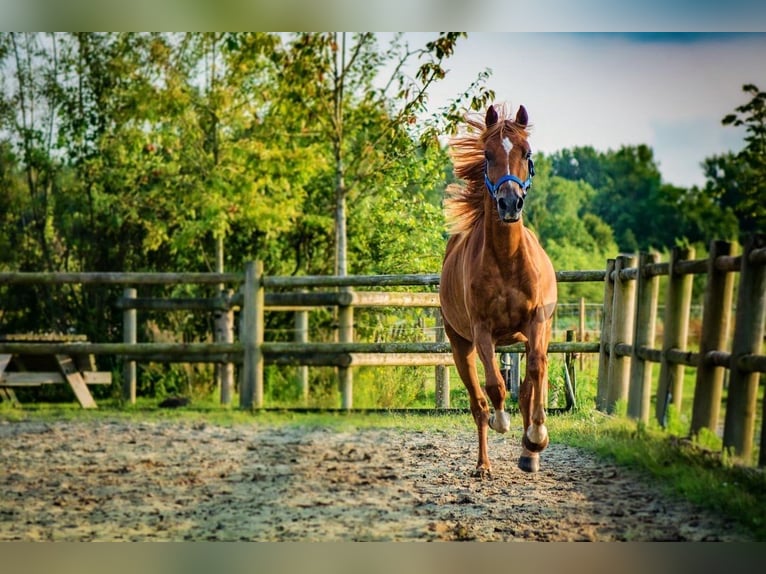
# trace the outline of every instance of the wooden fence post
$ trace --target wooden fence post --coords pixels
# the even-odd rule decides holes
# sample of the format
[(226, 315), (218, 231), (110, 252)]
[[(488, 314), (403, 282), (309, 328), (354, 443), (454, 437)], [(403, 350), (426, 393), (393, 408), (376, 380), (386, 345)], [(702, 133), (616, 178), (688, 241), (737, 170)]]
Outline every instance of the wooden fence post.
[(607, 262), (604, 284), (603, 315), (602, 313), (599, 360), (597, 383), (597, 410), (606, 411), (607, 402), (610, 347), (610, 337), (612, 325), (613, 304), (614, 292), (614, 281), (611, 276), (615, 266), (615, 259), (608, 259)]
[[(565, 355), (565, 366), (566, 374), (569, 378), (569, 384), (572, 397), (572, 408), (576, 410), (578, 408), (576, 399), (577, 383), (577, 375), (574, 362), (576, 357), (576, 353), (567, 352)], [(576, 339), (574, 330), (567, 330), (566, 335), (566, 342), (572, 342)]]
[(641, 253), (639, 257), (636, 291), (636, 301), (634, 327), (633, 348), (631, 359), (630, 382), (627, 415), (648, 424), (650, 409), (652, 382), (652, 363), (645, 360), (639, 356), (638, 351), (643, 346), (653, 348), (656, 331), (656, 317), (659, 287), (659, 275), (648, 276), (643, 271), (646, 266), (658, 263), (660, 254), (654, 253)]
[(738, 365), (739, 357), (750, 354), (760, 354), (764, 333), (764, 313), (766, 309), (766, 265), (751, 263), (749, 254), (756, 249), (766, 246), (766, 235), (753, 235), (747, 241), (741, 259), (741, 266), (731, 358), (731, 366), (724, 426), (723, 449), (730, 449), (734, 456), (748, 462), (752, 455), (758, 387), (760, 373), (743, 371)]
[[(341, 408), (347, 410), (353, 409), (353, 374), (352, 367), (338, 367), (338, 382), (341, 395)], [(338, 307), (339, 331), (339, 343), (351, 343), (354, 339), (354, 327), (353, 329), (354, 316), (353, 307), (350, 305), (342, 305)]]
[[(766, 445), (766, 416), (762, 415), (761, 438), (759, 454), (758, 467), (766, 467), (766, 448), (762, 445)], [(762, 408), (762, 413), (766, 412), (766, 393), (764, 393)]]
[(667, 352), (671, 349), (685, 350), (687, 344), (688, 326), (691, 302), (693, 275), (689, 274), (680, 274), (677, 269), (678, 262), (693, 259), (696, 251), (692, 248), (683, 248), (675, 247), (672, 251), (669, 265), (667, 294), (665, 304), (662, 353), (656, 403), (656, 417), (661, 426), (665, 426), (667, 422), (667, 410), (670, 404), (680, 411), (683, 393), (684, 365), (671, 363), (667, 359)]
[[(435, 365), (435, 406), (437, 409), (442, 408), (446, 409), (450, 407), (450, 378), (449, 365)], [(436, 337), (435, 335), (436, 342), (442, 343), (446, 341), (446, 337), (443, 323), (443, 319), (440, 308), (436, 308), (435, 312), (436, 314)]]
[(521, 381), (521, 353), (515, 352), (510, 352), (501, 354), (501, 370), (504, 376), (507, 390), (511, 399), (518, 401)]
[[(222, 363), (218, 363), (214, 367), (215, 384), (219, 392), (221, 404), (228, 405), (231, 399), (231, 393), (224, 390), (224, 379), (226, 375), (226, 365)], [(223, 310), (218, 309), (214, 313), (214, 338), (216, 342), (227, 342), (225, 333), (227, 328), (226, 321)], [(215, 273), (223, 273), (224, 269), (224, 258), (223, 237), (215, 237)], [(222, 283), (218, 283), (218, 296), (225, 299), (225, 285)]]
[[(136, 362), (132, 360), (125, 360), (123, 366), (123, 398), (132, 404), (136, 404), (137, 371), (136, 366)], [(137, 341), (137, 310), (133, 308), (125, 308), (123, 312), (123, 342), (127, 344), (135, 344)], [(123, 297), (127, 300), (137, 298), (137, 290), (134, 288), (125, 288), (123, 292)]]
[[(295, 331), (294, 339), (296, 343), (308, 343), (309, 314), (307, 310), (302, 309), (295, 311), (294, 321)], [(297, 366), (298, 379), (298, 383), (303, 404), (307, 406), (309, 395), (309, 376), (308, 366), (304, 365)]]
[(710, 244), (706, 284), (703, 303), (703, 313), (700, 340), (700, 362), (697, 367), (691, 425), (691, 434), (696, 435), (703, 427), (715, 432), (718, 425), (724, 377), (724, 367), (711, 364), (705, 360), (706, 354), (711, 351), (726, 349), (731, 313), (734, 279), (734, 273), (720, 270), (716, 267), (716, 258), (731, 255), (732, 247), (730, 243), (714, 240)]
[(246, 409), (261, 408), (263, 404), (263, 368), (264, 364), (261, 346), (263, 342), (264, 328), (264, 292), (262, 283), (263, 271), (263, 263), (259, 261), (247, 263), (245, 274), (244, 295), (244, 301), (242, 310), (243, 320), (243, 326), (241, 335), (243, 347), (243, 363), (240, 399), (240, 407)]
[[(580, 297), (579, 302), (578, 340), (580, 342), (584, 342), (586, 337), (586, 305), (584, 297)], [(582, 371), (584, 367), (584, 353), (580, 353), (579, 358), (580, 370)]]
[(616, 353), (616, 346), (620, 344), (632, 344), (636, 284), (635, 280), (620, 278), (620, 272), (636, 265), (636, 260), (635, 256), (621, 255), (616, 258), (614, 270), (614, 300), (612, 314), (610, 342), (610, 353), (608, 369), (608, 384), (606, 409), (608, 413), (613, 413), (617, 401), (626, 401), (628, 397), (630, 366), (630, 357)]

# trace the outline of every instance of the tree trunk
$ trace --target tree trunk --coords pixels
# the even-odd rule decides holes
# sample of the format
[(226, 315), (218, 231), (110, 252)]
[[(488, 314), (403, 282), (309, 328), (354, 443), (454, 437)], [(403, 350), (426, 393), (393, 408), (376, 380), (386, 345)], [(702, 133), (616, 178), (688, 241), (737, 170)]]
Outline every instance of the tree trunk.
[(335, 223), (335, 242), (336, 246), (335, 261), (335, 274), (341, 276), (347, 275), (347, 241), (346, 222), (347, 218), (346, 213), (346, 190), (343, 181), (342, 166), (338, 165), (338, 184), (336, 188)]

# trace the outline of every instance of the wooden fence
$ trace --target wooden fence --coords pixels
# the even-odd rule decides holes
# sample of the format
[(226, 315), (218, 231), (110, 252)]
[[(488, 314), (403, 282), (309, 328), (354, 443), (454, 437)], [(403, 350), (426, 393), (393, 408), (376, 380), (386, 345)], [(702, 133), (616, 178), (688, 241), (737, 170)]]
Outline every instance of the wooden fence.
[[(233, 364), (240, 364), (239, 395), (241, 408), (260, 408), (264, 406), (263, 371), (266, 363), (298, 366), (304, 397), (308, 392), (307, 366), (337, 367), (342, 409), (353, 407), (353, 367), (369, 366), (418, 365), (436, 367), (437, 391), (436, 408), (449, 408), (449, 379), (446, 367), (453, 364), (450, 347), (437, 324), (437, 341), (410, 343), (367, 343), (354, 341), (354, 309), (368, 307), (439, 307), (437, 292), (395, 292), (361, 291), (366, 288), (407, 287), (435, 288), (439, 283), (439, 274), (356, 276), (264, 276), (261, 262), (250, 262), (243, 273), (0, 273), (0, 284), (59, 285), (70, 284), (126, 286), (117, 305), (123, 312), (123, 343), (78, 342), (78, 352), (120, 356), (124, 358), (123, 378), (125, 399), (136, 401), (136, 361), (217, 363), (220, 367), (221, 402), (229, 405), (234, 394)], [(188, 310), (214, 312), (216, 341), (212, 343), (137, 343), (137, 310), (164, 311)], [(217, 297), (161, 299), (137, 297), (136, 286), (181, 284), (218, 285), (220, 290)], [(307, 335), (308, 310), (317, 307), (336, 307), (338, 320), (337, 340), (331, 343), (309, 342)], [(272, 342), (264, 340), (264, 314), (268, 311), (285, 311), (295, 313), (295, 342)], [(64, 343), (18, 343), (0, 342), (0, 353), (56, 354), (67, 349)], [(554, 342), (548, 350), (555, 353), (594, 353), (599, 351), (599, 343)], [(556, 278), (561, 282), (604, 281), (604, 270), (590, 271), (559, 271)], [(234, 340), (234, 310), (239, 310), (239, 341)], [(523, 344), (498, 348), (499, 352), (523, 352)]]
[[(358, 276), (265, 276), (261, 262), (251, 262), (243, 273), (0, 273), (0, 284), (97, 284), (126, 286), (120, 305), (124, 314), (124, 341), (120, 343), (77, 343), (80, 353), (120, 355), (125, 358), (125, 396), (135, 399), (135, 361), (210, 362), (222, 364), (221, 401), (228, 404), (233, 396), (233, 364), (239, 364), (240, 407), (263, 408), (263, 372), (266, 363), (302, 366), (336, 366), (343, 409), (352, 409), (353, 367), (373, 365), (434, 365), (438, 368), (452, 363), (449, 343), (443, 340), (414, 343), (367, 343), (354, 340), (354, 308), (377, 306), (438, 307), (438, 293), (369, 293), (359, 289), (389, 287), (436, 287), (440, 280), (438, 274)], [(549, 352), (599, 353), (597, 407), (611, 413), (619, 401), (626, 401), (629, 416), (648, 421), (652, 394), (651, 363), (660, 363), (655, 416), (664, 425), (669, 407), (680, 408), (684, 366), (697, 368), (693, 410), (692, 433), (705, 427), (717, 430), (725, 369), (729, 374), (723, 445), (737, 456), (747, 460), (752, 454), (759, 373), (766, 372), (766, 356), (760, 355), (763, 340), (766, 274), (766, 242), (761, 235), (751, 238), (741, 255), (735, 257), (727, 243), (712, 242), (709, 259), (695, 260), (692, 249), (674, 249), (669, 263), (660, 263), (656, 254), (610, 258), (605, 270), (556, 272), (558, 282), (595, 281), (605, 284), (600, 342), (551, 342)], [(170, 310), (181, 309), (206, 310), (217, 314), (216, 342), (189, 344), (136, 343), (136, 309)], [(207, 284), (223, 286), (218, 298), (159, 300), (136, 298), (137, 285)], [(309, 342), (306, 338), (308, 309), (318, 306), (337, 307), (338, 334), (336, 343)], [(687, 344), (692, 275), (707, 273), (700, 348), (689, 352)], [(268, 309), (296, 312), (296, 341), (272, 342), (264, 340), (264, 314)], [(56, 353), (69, 351), (70, 343), (0, 343), (0, 353)], [(654, 348), (660, 276), (667, 276), (662, 348)], [(740, 274), (731, 350), (727, 347), (736, 271)], [(449, 381), (437, 376), (437, 407), (445, 407)], [(239, 341), (234, 341), (234, 309), (239, 309)], [(498, 348), (498, 352), (523, 352), (523, 344)], [(766, 449), (761, 449), (759, 465), (766, 465)], [(766, 436), (766, 424), (762, 425), (762, 444)]]
[[(656, 254), (641, 254), (639, 258), (625, 255), (607, 261), (597, 394), (598, 408), (612, 413), (618, 401), (626, 401), (628, 415), (639, 420), (649, 421), (652, 389), (651, 363), (659, 363), (660, 369), (656, 389), (655, 418), (665, 426), (670, 408), (680, 409), (683, 396), (684, 367), (694, 367), (696, 372), (692, 411), (691, 434), (698, 434), (704, 427), (718, 432), (724, 385), (724, 374), (729, 371), (723, 430), (723, 446), (735, 457), (748, 462), (752, 458), (760, 373), (766, 372), (766, 356), (760, 354), (764, 336), (764, 314), (766, 310), (766, 236), (756, 235), (748, 240), (741, 255), (733, 256), (731, 244), (716, 241), (711, 243), (708, 259), (694, 259), (694, 249), (674, 248), (669, 263), (660, 263)], [(692, 296), (693, 274), (707, 274), (705, 287), (699, 349), (692, 352), (688, 347), (689, 313)], [(660, 276), (667, 277), (661, 348), (654, 348), (659, 281)], [(732, 326), (731, 316), (735, 277), (739, 271), (735, 319)], [(759, 465), (766, 466), (766, 448), (760, 448)], [(761, 428), (761, 446), (766, 442), (766, 417)]]

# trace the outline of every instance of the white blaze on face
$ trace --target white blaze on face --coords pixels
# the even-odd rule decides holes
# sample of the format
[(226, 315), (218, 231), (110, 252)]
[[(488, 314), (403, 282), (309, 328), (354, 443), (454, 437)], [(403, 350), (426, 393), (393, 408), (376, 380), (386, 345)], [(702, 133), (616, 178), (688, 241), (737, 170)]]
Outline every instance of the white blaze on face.
[(508, 137), (504, 137), (502, 141), (503, 148), (505, 151), (507, 156), (511, 151), (513, 147), (512, 143)]

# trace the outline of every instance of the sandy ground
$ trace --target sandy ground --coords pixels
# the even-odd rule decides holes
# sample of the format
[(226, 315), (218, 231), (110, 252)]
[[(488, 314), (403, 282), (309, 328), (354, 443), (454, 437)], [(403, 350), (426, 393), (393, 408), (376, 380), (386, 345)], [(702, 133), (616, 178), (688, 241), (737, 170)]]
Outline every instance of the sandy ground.
[(0, 422), (0, 540), (131, 541), (177, 540), (320, 541), (434, 541), (438, 540), (525, 541), (719, 541), (748, 540), (729, 522), (666, 496), (631, 472), (574, 449), (553, 443), (543, 454), (540, 472), (531, 476), (517, 469), (519, 433), (489, 436), (494, 475), (485, 481), (472, 476), (476, 453), (474, 432), (453, 430), (428, 432), (394, 429), (369, 429), (353, 431), (253, 424), (228, 426), (181, 422), (140, 423), (104, 420), (84, 422)]

